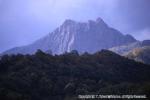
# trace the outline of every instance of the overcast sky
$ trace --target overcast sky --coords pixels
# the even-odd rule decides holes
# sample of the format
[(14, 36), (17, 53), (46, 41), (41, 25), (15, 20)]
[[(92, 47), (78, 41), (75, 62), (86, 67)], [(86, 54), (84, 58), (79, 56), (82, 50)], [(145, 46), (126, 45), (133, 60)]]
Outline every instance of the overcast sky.
[(16, 46), (19, 46), (29, 44), (52, 31), (57, 27), (62, 24), (62, 22), (66, 19), (72, 19), (78, 21), (86, 21), (90, 19), (91, 19), (95, 20), (97, 17), (101, 17), (108, 25), (114, 28), (115, 28), (125, 34), (130, 34), (134, 36), (135, 38), (139, 40), (150, 39), (150, 0), (0, 0), (0, 52)]

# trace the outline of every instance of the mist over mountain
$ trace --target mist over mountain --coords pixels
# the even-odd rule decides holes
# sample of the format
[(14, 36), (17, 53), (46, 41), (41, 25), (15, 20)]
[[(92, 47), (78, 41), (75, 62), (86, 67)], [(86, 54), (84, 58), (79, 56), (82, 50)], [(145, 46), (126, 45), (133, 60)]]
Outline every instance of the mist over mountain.
[(130, 59), (134, 59), (133, 60), (147, 64), (150, 64), (150, 40), (146, 40), (142, 41), (137, 41), (133, 43), (126, 45), (119, 46), (111, 48), (109, 50), (114, 52), (118, 54), (126, 57)]
[(116, 53), (121, 55), (125, 55), (129, 53), (131, 51), (137, 48), (141, 48), (146, 46), (150, 46), (150, 40), (146, 40), (142, 41), (138, 41), (131, 43), (127, 45), (124, 45), (115, 47), (108, 49)]
[(136, 61), (148, 64), (150, 64), (150, 46), (143, 46), (145, 47), (137, 48), (136, 48), (132, 50), (127, 54), (125, 55), (127, 58), (134, 59)]
[(93, 53), (102, 49), (106, 49), (111, 48), (117, 46), (126, 45), (138, 41), (129, 35), (124, 35), (120, 32), (108, 26), (101, 18), (97, 18), (95, 21), (91, 20), (90, 20), (87, 22), (78, 22), (71, 20), (66, 20), (61, 26), (57, 28), (46, 36), (38, 40), (31, 44), (26, 46), (18, 47), (8, 50), (2, 54), (19, 54), (17, 53), (26, 54), (32, 54), (36, 52), (38, 48), (45, 52), (46, 51), (50, 50), (55, 54), (61, 54), (65, 52), (69, 52), (72, 50), (76, 50), (80, 52), (80, 53), (85, 52)]

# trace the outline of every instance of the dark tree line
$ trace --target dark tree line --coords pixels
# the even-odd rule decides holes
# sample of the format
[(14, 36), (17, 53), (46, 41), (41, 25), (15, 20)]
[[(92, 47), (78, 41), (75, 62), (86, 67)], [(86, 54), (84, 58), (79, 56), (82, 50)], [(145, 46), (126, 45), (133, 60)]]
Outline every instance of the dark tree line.
[(90, 54), (86, 53), (79, 55), (77, 51), (74, 51), (60, 55), (55, 55), (47, 54), (39, 50), (33, 55), (23, 55), (19, 54), (17, 55), (5, 55), (1, 58), (0, 63), (0, 100), (77, 100), (77, 95), (82, 94), (146, 94), (148, 97), (150, 93), (150, 66), (130, 60), (107, 50), (103, 50), (94, 54)]

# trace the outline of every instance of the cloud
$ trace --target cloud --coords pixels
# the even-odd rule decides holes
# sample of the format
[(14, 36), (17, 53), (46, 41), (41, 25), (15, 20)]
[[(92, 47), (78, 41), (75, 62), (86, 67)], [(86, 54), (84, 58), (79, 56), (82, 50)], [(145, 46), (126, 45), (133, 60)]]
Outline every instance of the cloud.
[(144, 31), (142, 33), (141, 31), (146, 29), (149, 30), (150, 24), (150, 11), (149, 13), (150, 5), (150, 1), (148, 0), (0, 0), (0, 34), (0, 51), (3, 51), (7, 49), (11, 46), (17, 46), (24, 45), (28, 44), (45, 35), (52, 31), (58, 26), (66, 19), (72, 19), (78, 21), (86, 21), (90, 19), (96, 19), (97, 17), (101, 17), (108, 25), (117, 29), (123, 33), (126, 34), (130, 34), (134, 35), (138, 39), (147, 39), (149, 33)]
[[(135, 38), (139, 40), (150, 40), (150, 28), (145, 28), (145, 29), (137, 31), (137, 32), (132, 33)], [(138, 35), (137, 36), (137, 34), (138, 34)]]
[(127, 22), (125, 23), (129, 23), (125, 26), (129, 29), (127, 30), (133, 31), (143, 29), (150, 26), (150, 11), (149, 13), (150, 5), (150, 1), (148, 0), (121, 0), (119, 1), (118, 12), (120, 13), (119, 15)]

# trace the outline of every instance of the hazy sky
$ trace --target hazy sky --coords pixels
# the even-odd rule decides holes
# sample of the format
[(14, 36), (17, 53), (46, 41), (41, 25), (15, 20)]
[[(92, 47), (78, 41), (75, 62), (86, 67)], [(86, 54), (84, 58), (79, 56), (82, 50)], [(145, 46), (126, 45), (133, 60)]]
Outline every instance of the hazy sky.
[(126, 34), (131, 34), (139, 40), (150, 39), (150, 0), (0, 0), (0, 52), (6, 50), (15, 46), (17, 46), (29, 44), (52, 31), (58, 26), (62, 24), (62, 22), (66, 19), (72, 19), (78, 21), (86, 21), (90, 19), (91, 19), (95, 20), (97, 17), (101, 17), (108, 25), (117, 29), (123, 33)]

